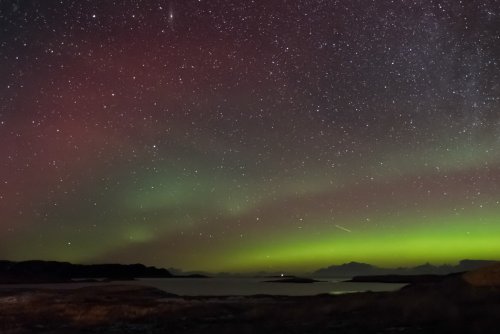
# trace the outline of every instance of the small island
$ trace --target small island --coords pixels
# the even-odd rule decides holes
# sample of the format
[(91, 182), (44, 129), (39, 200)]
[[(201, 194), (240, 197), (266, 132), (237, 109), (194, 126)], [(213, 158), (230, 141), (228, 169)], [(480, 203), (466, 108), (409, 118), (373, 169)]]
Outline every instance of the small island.
[(267, 283), (295, 283), (304, 284), (311, 283), (326, 282), (324, 281), (317, 280), (315, 279), (298, 277), (290, 276), (292, 277), (287, 277), (274, 280), (267, 280), (262, 282)]

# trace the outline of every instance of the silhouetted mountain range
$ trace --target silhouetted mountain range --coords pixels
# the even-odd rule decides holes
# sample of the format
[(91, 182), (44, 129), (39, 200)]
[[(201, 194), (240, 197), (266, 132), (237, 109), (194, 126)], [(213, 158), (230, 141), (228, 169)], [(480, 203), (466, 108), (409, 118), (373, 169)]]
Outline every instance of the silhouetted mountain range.
[(73, 279), (82, 278), (105, 278), (115, 280), (124, 280), (136, 278), (166, 278), (174, 276), (167, 270), (154, 267), (147, 267), (141, 264), (124, 265), (118, 264), (103, 264), (87, 265), (73, 264), (65, 262), (45, 261), (26, 261), (20, 262), (0, 261), (0, 283), (45, 283), (68, 282)]
[[(80, 278), (91, 279), (127, 280), (137, 278), (160, 278), (183, 277), (207, 277), (203, 274), (192, 272), (187, 275), (181, 271), (172, 272), (166, 269), (146, 266), (141, 264), (124, 265), (120, 264), (98, 264), (90, 265), (72, 264), (67, 262), (45, 261), (26, 261), (20, 262), (0, 261), (0, 284), (47, 283), (70, 282)], [(317, 270), (310, 275), (314, 277), (344, 277), (390, 275), (443, 275), (473, 270), (497, 262), (489, 260), (462, 260), (456, 265), (446, 265), (436, 266), (429, 264), (408, 268), (382, 268), (368, 264), (355, 262), (339, 265), (335, 265)], [(220, 276), (239, 276), (233, 273)]]
[(462, 260), (456, 265), (443, 265), (437, 266), (427, 263), (419, 266), (406, 268), (383, 268), (364, 263), (352, 262), (340, 265), (333, 265), (329, 267), (320, 269), (312, 273), (313, 276), (318, 277), (342, 277), (365, 276), (388, 275), (444, 275), (454, 273), (469, 271), (495, 263), (498, 261), (488, 260)]

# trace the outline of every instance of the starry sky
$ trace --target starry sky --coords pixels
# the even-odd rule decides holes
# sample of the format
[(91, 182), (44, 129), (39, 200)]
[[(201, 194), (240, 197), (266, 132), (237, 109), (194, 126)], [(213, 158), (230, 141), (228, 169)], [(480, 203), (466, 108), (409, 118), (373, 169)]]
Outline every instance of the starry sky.
[(252, 271), (306, 271), (353, 260), (385, 266), (452, 263), (464, 258), (500, 260), (500, 2), (496, 0), (248, 0), (120, 0), (6, 0), (0, 4), (0, 257), (12, 260), (41, 259), (86, 263), (105, 262), (138, 263), (191, 270), (247, 272)]

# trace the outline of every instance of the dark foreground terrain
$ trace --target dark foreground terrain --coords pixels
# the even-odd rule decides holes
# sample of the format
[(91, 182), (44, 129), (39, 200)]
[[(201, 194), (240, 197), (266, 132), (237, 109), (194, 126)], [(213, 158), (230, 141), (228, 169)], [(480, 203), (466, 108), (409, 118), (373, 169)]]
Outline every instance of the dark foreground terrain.
[(363, 293), (340, 295), (325, 295), (306, 297), (283, 297), (263, 296), (241, 297), (181, 297), (169, 294), (153, 288), (133, 286), (99, 286), (65, 291), (0, 289), (0, 333), (227, 333), (500, 333), (500, 289), (497, 285), (499, 268), (495, 267), (493, 274), (489, 271), (448, 277), (440, 281), (411, 284), (398, 292), (380, 293)]

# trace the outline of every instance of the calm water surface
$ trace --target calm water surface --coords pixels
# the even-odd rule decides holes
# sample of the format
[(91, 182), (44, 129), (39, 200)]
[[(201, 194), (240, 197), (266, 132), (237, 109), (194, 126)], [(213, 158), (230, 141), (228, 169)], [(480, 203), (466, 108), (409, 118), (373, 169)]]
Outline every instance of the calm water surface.
[(327, 293), (336, 294), (369, 291), (394, 291), (399, 289), (406, 284), (368, 283), (359, 283), (343, 282), (347, 278), (322, 278), (323, 282), (306, 284), (288, 283), (265, 283), (266, 278), (208, 278), (204, 279), (190, 278), (174, 278), (162, 279), (142, 279), (135, 281), (129, 281), (106, 283), (84, 283), (62, 284), (15, 285), (0, 285), (0, 288), (12, 288), (16, 287), (31, 288), (68, 289), (100, 285), (110, 285), (123, 284), (152, 286), (171, 293), (188, 296), (200, 296), (247, 295), (263, 294), (278, 295), (287, 295), (291, 296), (312, 295)]

